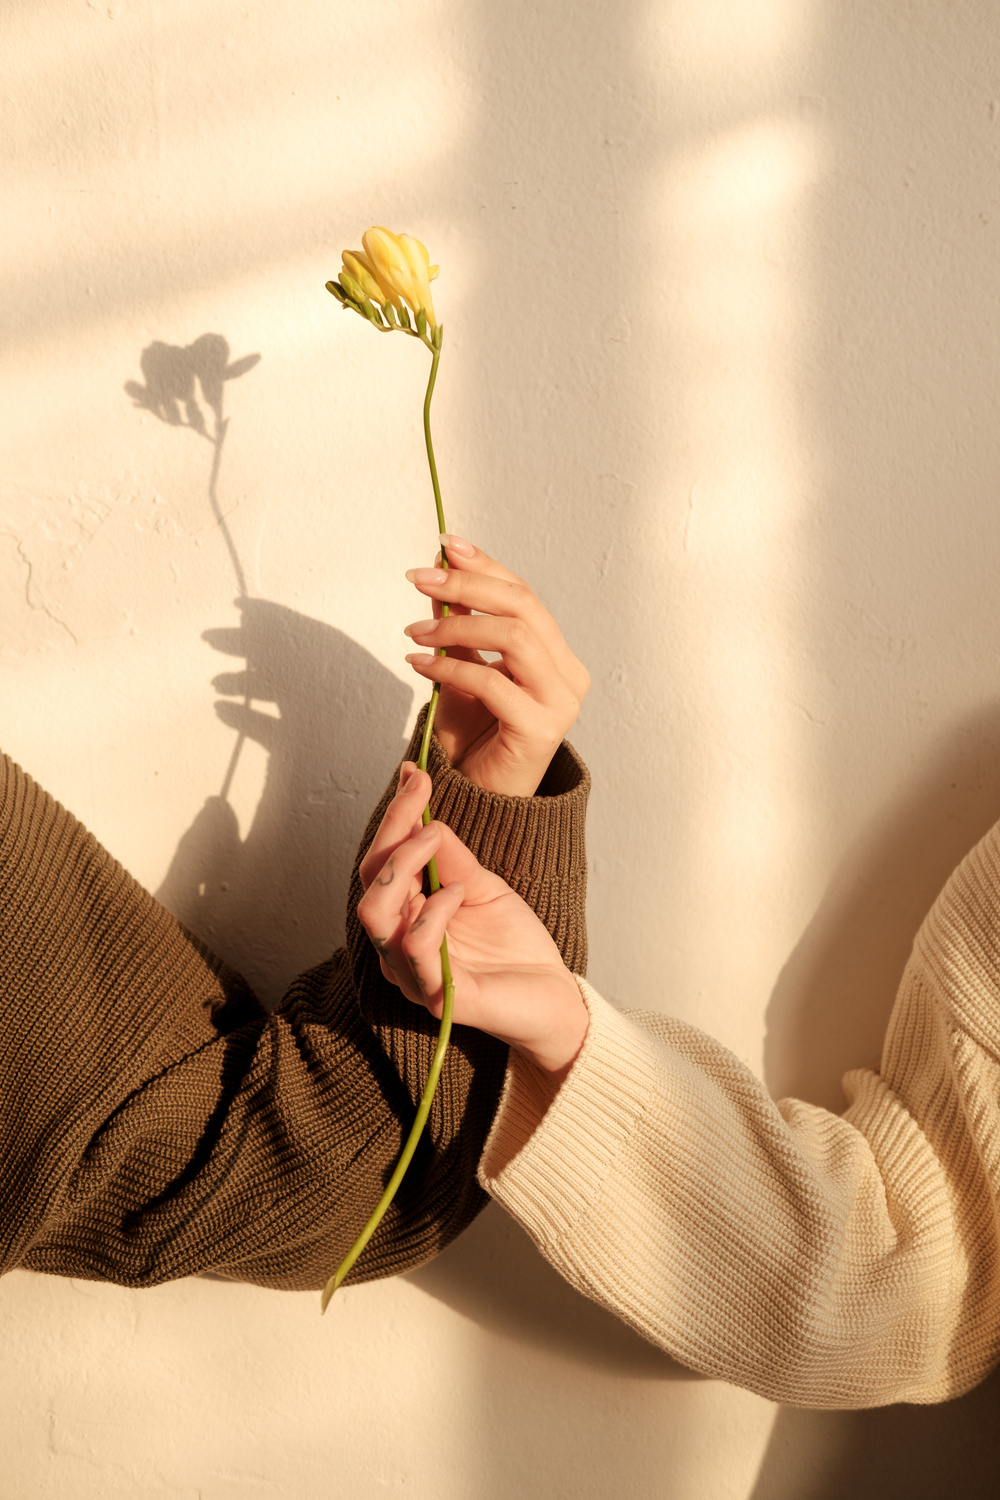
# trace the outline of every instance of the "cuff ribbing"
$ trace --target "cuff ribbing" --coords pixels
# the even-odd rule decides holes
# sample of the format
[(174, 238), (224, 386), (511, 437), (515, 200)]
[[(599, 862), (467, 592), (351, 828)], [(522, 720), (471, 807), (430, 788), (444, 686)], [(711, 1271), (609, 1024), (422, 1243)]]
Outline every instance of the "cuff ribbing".
[[(445, 822), (475, 854), (480, 863), (518, 888), (542, 879), (581, 877), (586, 870), (585, 819), (591, 779), (585, 766), (567, 741), (559, 746), (537, 793), (529, 798), (485, 791), (453, 767), (438, 739), (432, 734), (428, 764), (434, 787), (431, 802), (433, 816)], [(427, 709), (420, 716), (405, 757), (416, 761)]]
[(543, 1249), (554, 1245), (587, 1217), (643, 1118), (656, 1076), (655, 1040), (598, 995), (584, 980), (577, 979), (591, 1018), (584, 1046), (552, 1102), (536, 1069), (512, 1050), (500, 1104), (480, 1162), (479, 1184), (514, 1216)]

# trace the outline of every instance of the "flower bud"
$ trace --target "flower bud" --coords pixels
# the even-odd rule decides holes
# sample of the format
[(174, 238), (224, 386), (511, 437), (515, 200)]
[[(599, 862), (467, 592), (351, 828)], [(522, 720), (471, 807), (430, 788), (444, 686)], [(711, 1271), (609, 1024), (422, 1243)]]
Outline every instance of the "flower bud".
[(380, 306), (394, 299), (383, 290), (376, 277), (368, 257), (362, 252), (344, 251), (342, 256), (344, 270), (359, 287), (363, 295)]
[(342, 271), (339, 277), (339, 282), (348, 299), (357, 306), (361, 305), (365, 299), (363, 290), (360, 286), (348, 272)]

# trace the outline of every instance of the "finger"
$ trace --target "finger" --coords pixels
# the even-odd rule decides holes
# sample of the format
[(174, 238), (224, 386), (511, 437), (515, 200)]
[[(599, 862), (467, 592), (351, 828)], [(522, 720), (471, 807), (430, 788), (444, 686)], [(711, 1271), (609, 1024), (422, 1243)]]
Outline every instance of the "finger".
[(441, 885), (459, 882), (465, 887), (467, 904), (477, 905), (509, 893), (509, 888), (503, 879), (484, 868), (466, 845), (450, 827), (435, 820), (420, 831), (425, 834), (429, 828), (437, 831), (439, 841), (434, 855)]
[[(472, 543), (454, 534), (441, 533), (440, 538), (443, 550), (436, 556), (434, 568), (443, 569), (442, 552), (446, 555), (448, 568), (478, 574), (484, 574), (507, 581), (521, 584), (525, 581)], [(454, 613), (467, 614), (472, 608), (457, 600), (449, 604), (449, 609)], [(441, 603), (434, 600), (434, 617), (440, 617)]]
[(582, 680), (587, 677), (586, 670), (568, 647), (556, 622), (527, 584), (513, 575), (503, 578), (456, 569), (421, 568), (407, 571), (406, 577), (419, 591), (439, 604), (447, 603), (449, 607), (460, 606), (486, 614), (519, 618), (529, 625), (547, 648), (559, 667), (561, 674), (577, 688), (581, 698), (586, 690)]
[(420, 645), (435, 651), (446, 647), (450, 658), (483, 665), (479, 652), (483, 651), (500, 652), (505, 667), (515, 681), (538, 701), (545, 702), (554, 697), (560, 700), (566, 695), (566, 685), (549, 651), (527, 623), (519, 619), (486, 615), (467, 615), (414, 623), (403, 632)]
[(426, 772), (419, 771), (413, 762), (404, 762), (400, 774), (400, 781), (395, 795), (382, 819), (370, 846), (360, 863), (359, 874), (365, 891), (379, 875), (386, 861), (402, 843), (408, 839), (429, 800), (432, 783)]
[(452, 534), (442, 533), (440, 539), (446, 551), (449, 566), (460, 571), (478, 574), (484, 574), (512, 582), (525, 583), (522, 578), (467, 540)]
[[(437, 551), (432, 567), (439, 571), (447, 570), (449, 564), (444, 554), (443, 546)], [(468, 607), (455, 603), (448, 606), (450, 613), (467, 614), (471, 612)], [(432, 610), (435, 618), (440, 618), (442, 614), (442, 602), (432, 599)]]
[[(417, 829), (407, 841), (396, 848), (391, 857), (393, 866), (393, 882), (398, 882), (394, 893), (391, 889), (392, 882), (382, 886), (374, 882), (362, 898), (358, 910), (379, 916), (392, 913), (394, 898), (398, 908), (404, 884), (418, 877), (423, 867), (432, 856), (436, 859), (439, 877), (442, 884), (460, 881), (465, 887), (468, 900), (474, 903), (491, 900), (508, 889), (502, 879), (483, 868), (469, 849), (448, 826), (436, 820)], [(368, 931), (368, 922), (361, 918)]]
[[(401, 950), (401, 942), (412, 923), (418, 918), (424, 901), (414, 869), (433, 854), (438, 839), (433, 837), (411, 840), (389, 858), (358, 904), (358, 917), (379, 957), (382, 973), (390, 982), (395, 983), (413, 1001), (421, 997), (408, 961)], [(415, 855), (412, 844), (421, 845)]]
[(447, 926), (461, 906), (465, 897), (465, 889), (461, 882), (454, 882), (444, 886), (427, 900), (401, 940), (401, 955), (407, 966), (424, 1004), (433, 1010), (443, 999), (443, 978), (440, 952)]
[(401, 938), (418, 918), (426, 897), (418, 891), (400, 906), (399, 920), (394, 931), (386, 934), (368, 934), (379, 955), (380, 967), (384, 977), (401, 988), (400, 974), (408, 975), (409, 967), (401, 949)]
[(544, 727), (537, 717), (541, 714), (559, 722), (559, 732), (552, 735), (554, 750), (578, 715), (580, 703), (561, 678), (546, 684), (544, 695), (534, 696), (497, 666), (489, 664), (478, 665), (453, 657), (440, 657), (422, 653), (406, 655), (407, 662), (423, 677), (476, 698), (498, 722), (519, 733), (535, 734)]
[(408, 904), (420, 887), (419, 877), (423, 867), (437, 850), (443, 825), (432, 823), (416, 832), (408, 831), (407, 837), (400, 841), (381, 865), (358, 904), (359, 917), (371, 937), (383, 936), (393, 930), (402, 913), (408, 917)]
[[(434, 602), (434, 618), (414, 622), (404, 628), (404, 634), (422, 645), (430, 639), (430, 635), (442, 621), (441, 605)], [(438, 644), (449, 647), (453, 654), (465, 660), (482, 664), (483, 659), (477, 650), (464, 645), (456, 638), (449, 643), (443, 640)], [(446, 619), (467, 620), (472, 618), (470, 610), (455, 608)]]

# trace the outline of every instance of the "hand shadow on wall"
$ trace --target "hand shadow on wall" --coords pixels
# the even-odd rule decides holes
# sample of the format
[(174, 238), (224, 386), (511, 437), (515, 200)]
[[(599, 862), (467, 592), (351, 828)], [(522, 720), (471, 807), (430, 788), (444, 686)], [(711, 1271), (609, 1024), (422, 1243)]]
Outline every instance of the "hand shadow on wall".
[[(1000, 705), (988, 705), (959, 724), (932, 754), (917, 781), (868, 831), (837, 874), (816, 915), (781, 975), (768, 1014), (767, 1077), (772, 1093), (797, 1095), (842, 1111), (841, 1074), (854, 1065), (876, 1065), (895, 990), (920, 923), (954, 867), (1000, 816)], [(975, 1500), (995, 1496), (1000, 1465), (1000, 1374), (965, 1397), (938, 1407), (899, 1405), (871, 1411), (827, 1412), (780, 1410), (751, 1500), (912, 1500), (949, 1495)]]
[[(126, 381), (125, 390), (136, 406), (210, 444), (212, 455), (206, 495), (230, 559), (238, 594), (239, 626), (206, 630), (203, 638), (224, 654), (246, 659), (245, 670), (220, 674), (214, 686), (230, 698), (216, 704), (218, 715), (237, 732), (219, 795), (209, 798), (181, 841), (156, 896), (215, 951), (241, 972), (265, 1004), (276, 1004), (293, 975), (324, 960), (339, 943), (355, 847), (369, 815), (404, 747), (403, 732), (413, 693), (343, 632), (278, 604), (250, 596), (242, 563), (219, 500), (220, 467), (229, 421), (222, 409), (226, 385), (255, 368), (261, 356), (255, 353), (231, 362), (229, 342), (219, 333), (206, 333), (184, 347), (155, 340), (139, 356), (144, 382)], [(266, 782), (245, 841), (228, 795), (248, 739), (267, 751)]]
[[(240, 971), (266, 1005), (274, 1007), (294, 975), (325, 960), (342, 940), (344, 910), (355, 849), (368, 818), (405, 747), (403, 732), (413, 693), (342, 631), (269, 601), (249, 598), (239, 601), (241, 626), (207, 630), (203, 637), (219, 651), (246, 659), (245, 670), (218, 675), (213, 685), (228, 697), (216, 703), (217, 714), (242, 737), (260, 745), (268, 754), (264, 787), (246, 838), (241, 840), (235, 813), (224, 795), (209, 797), (182, 839), (156, 896), (215, 951)], [(272, 704), (276, 713), (255, 705)]]

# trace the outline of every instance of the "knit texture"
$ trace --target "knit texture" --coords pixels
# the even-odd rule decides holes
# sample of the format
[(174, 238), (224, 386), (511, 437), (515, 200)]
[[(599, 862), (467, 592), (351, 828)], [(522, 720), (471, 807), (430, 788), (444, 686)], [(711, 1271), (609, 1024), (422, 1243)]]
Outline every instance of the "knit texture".
[[(347, 948), (293, 982), (276, 1014), (267, 1016), (248, 987), (126, 873), (81, 825), (9, 760), (0, 756), (0, 1156), (0, 1265), (145, 1287), (202, 1270), (278, 1288), (319, 1288), (348, 1249), (383, 1189), (407, 1133), (433, 1048), (432, 1025), (384, 979), (354, 910), (361, 893), (356, 864), (349, 899)], [(432, 743), (433, 805), (488, 867), (500, 873), (537, 909), (570, 963), (585, 961), (583, 831), (589, 779), (570, 747), (562, 746), (534, 799), (484, 793), (452, 769), (436, 740)], [(349, 1279), (362, 1281), (403, 1271), (428, 1259), (460, 1232), (487, 1201), (476, 1181), (476, 1164), (499, 1096), (508, 1049), (492, 1039), (458, 1026), (424, 1142), (397, 1198)], [(371, 818), (358, 859), (396, 788), (392, 784)], [(415, 759), (422, 721), (406, 754)]]
[(660, 1014), (616, 1011), (582, 983), (592, 1022), (583, 1050), (554, 1099), (535, 1070), (512, 1052), (501, 1105), (481, 1163), (481, 1182), (522, 1224), (549, 1260), (572, 1284), (688, 1366), (789, 1404), (836, 1409), (940, 1401), (962, 1394), (983, 1379), (1000, 1359), (1000, 830), (995, 828), (957, 869), (920, 930), (898, 994), (878, 1073), (859, 1069), (844, 1078), (849, 1107), (842, 1117), (792, 1099), (775, 1104), (755, 1076), (722, 1046), (689, 1025)]

